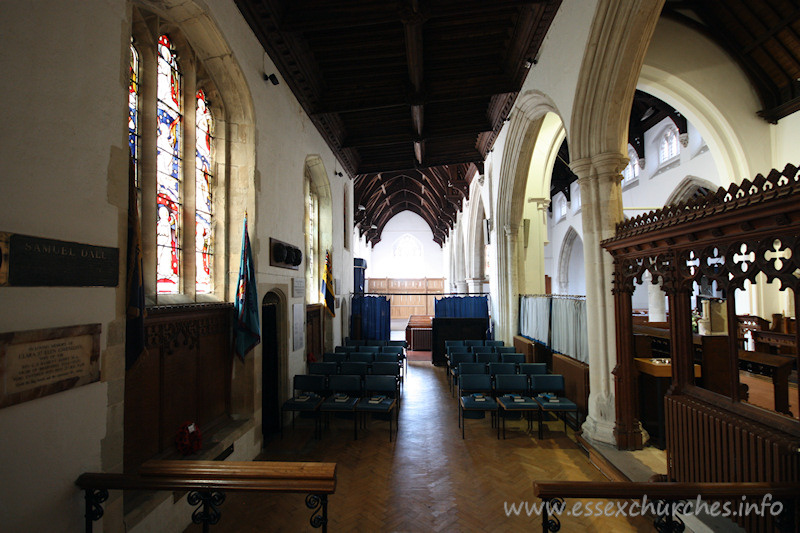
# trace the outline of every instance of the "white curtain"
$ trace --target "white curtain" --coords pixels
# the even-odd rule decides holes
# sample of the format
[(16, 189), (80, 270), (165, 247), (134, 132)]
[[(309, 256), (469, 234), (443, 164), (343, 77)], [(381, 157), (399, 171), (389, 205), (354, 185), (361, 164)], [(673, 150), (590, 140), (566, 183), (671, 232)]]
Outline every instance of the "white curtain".
[(520, 334), (538, 341), (545, 344), (550, 344), (550, 339), (549, 333), (550, 327), (550, 298), (542, 296), (524, 296), (520, 298)]
[(582, 300), (562, 298), (554, 298), (552, 304), (552, 337), (551, 348), (555, 351), (574, 358), (588, 364), (588, 345), (586, 311), (586, 302)]

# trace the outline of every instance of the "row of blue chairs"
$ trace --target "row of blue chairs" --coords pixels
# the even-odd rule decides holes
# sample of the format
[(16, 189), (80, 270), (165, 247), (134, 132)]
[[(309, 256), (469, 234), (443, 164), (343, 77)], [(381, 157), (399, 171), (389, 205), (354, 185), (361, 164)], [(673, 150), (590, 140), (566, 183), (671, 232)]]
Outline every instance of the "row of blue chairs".
[(513, 353), (517, 350), (511, 346), (451, 346), (446, 348), (446, 353), (449, 355), (455, 353)]
[(401, 354), (385, 353), (357, 352), (348, 353), (340, 352), (327, 352), (323, 354), (323, 362), (334, 362), (341, 363), (347, 361), (353, 361), (370, 363), (375, 362), (389, 362), (402, 363), (402, 358)]
[[(294, 413), (300, 412), (313, 415), (315, 419), (315, 435), (319, 438), (322, 432), (321, 415), (328, 415), (333, 412), (340, 413), (352, 413), (354, 422), (354, 439), (358, 438), (359, 415), (386, 414), (389, 418), (389, 439), (392, 440), (392, 421), (398, 422), (399, 392), (396, 379), (390, 375), (347, 375), (343, 374), (327, 375), (298, 374), (293, 377), (293, 396), (282, 405), (281, 418), (284, 412), (293, 412), (292, 423), (294, 428)], [(281, 420), (281, 431), (283, 431), (283, 421)]]
[[(465, 418), (485, 418), (485, 412), (502, 416), (537, 413), (539, 417), (539, 439), (543, 434), (543, 414), (564, 415), (565, 433), (567, 426), (566, 414), (573, 412), (579, 425), (579, 412), (576, 404), (563, 396), (564, 388), (564, 377), (559, 374), (497, 374), (493, 376), (487, 373), (462, 373), (459, 382), (459, 424), (464, 438)], [(505, 418), (503, 418), (503, 432), (505, 435)], [(528, 418), (529, 428), (531, 422)]]
[[(448, 362), (448, 371), (451, 394), (458, 380), (459, 365), (466, 363), (473, 363), (483, 365), (489, 369), (487, 365), (504, 363), (514, 365), (526, 364), (524, 355), (519, 353), (501, 354), (492, 353), (486, 354), (459, 353), (457, 354), (452, 354)], [(513, 373), (519, 372), (518, 367)], [(536, 363), (527, 363), (531, 365)], [(536, 373), (545, 373), (540, 371)]]
[(399, 346), (405, 348), (408, 346), (405, 340), (359, 340), (345, 339), (345, 346)]
[(464, 346), (468, 347), (483, 346), (504, 346), (504, 342), (501, 340), (489, 340), (471, 339), (467, 339), (463, 340), (459, 339), (460, 340), (445, 340), (445, 346), (447, 347)]
[(400, 346), (350, 346), (346, 345), (344, 346), (336, 346), (334, 349), (335, 352), (340, 353), (365, 352), (378, 353), (404, 353), (404, 348)]

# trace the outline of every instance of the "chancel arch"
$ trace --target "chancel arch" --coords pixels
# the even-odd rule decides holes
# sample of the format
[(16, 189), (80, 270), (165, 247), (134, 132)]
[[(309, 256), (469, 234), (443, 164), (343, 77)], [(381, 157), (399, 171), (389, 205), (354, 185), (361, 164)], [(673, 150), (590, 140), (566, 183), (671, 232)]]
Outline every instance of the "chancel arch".
[[(530, 91), (519, 96), (510, 121), (506, 144), (500, 165), (496, 211), (497, 258), (498, 338), (511, 340), (517, 331), (518, 317), (518, 295), (527, 291), (544, 292), (544, 261), (542, 248), (546, 239), (545, 212), (549, 203), (549, 191), (552, 166), (565, 135), (564, 126), (554, 102), (548, 96), (536, 91)], [(532, 211), (531, 234), (527, 253), (522, 240), (525, 234), (523, 218)], [(528, 254), (534, 254), (533, 248), (539, 250), (538, 257), (528, 258)], [(530, 246), (535, 241), (535, 247)]]

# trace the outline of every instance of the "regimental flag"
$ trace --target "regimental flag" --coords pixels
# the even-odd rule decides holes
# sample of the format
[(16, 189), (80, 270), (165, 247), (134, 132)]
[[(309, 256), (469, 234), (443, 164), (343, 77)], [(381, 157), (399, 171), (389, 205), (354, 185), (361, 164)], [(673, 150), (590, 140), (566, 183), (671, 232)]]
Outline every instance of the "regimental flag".
[(143, 260), (141, 230), (138, 206), (138, 196), (135, 183), (135, 166), (131, 157), (129, 167), (129, 194), (127, 244), (127, 268), (126, 291), (127, 297), (125, 362), (126, 370), (131, 368), (138, 359), (146, 350), (145, 341), (144, 319), (146, 315), (143, 279)]
[(247, 218), (245, 214), (239, 277), (234, 308), (235, 312), (234, 337), (234, 352), (244, 359), (245, 355), (260, 342), (259, 318), (257, 305), (258, 301), (255, 279), (254, 263), (252, 257), (247, 225)]
[(335, 310), (334, 312), (335, 302), (334, 291), (331, 261), (329, 252), (326, 252), (326, 261), (325, 274), (321, 286), (321, 293), (326, 308), (331, 316), (335, 316)]

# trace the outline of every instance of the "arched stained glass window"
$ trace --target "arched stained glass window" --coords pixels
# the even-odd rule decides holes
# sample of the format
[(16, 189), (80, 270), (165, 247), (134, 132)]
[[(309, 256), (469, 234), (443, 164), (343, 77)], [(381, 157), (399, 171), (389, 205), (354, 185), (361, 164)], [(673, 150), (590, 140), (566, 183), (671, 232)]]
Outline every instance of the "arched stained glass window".
[(321, 285), (319, 274), (320, 262), (321, 260), (319, 246), (320, 231), (319, 222), (319, 197), (310, 178), (305, 179), (306, 215), (305, 225), (306, 241), (306, 294), (308, 303), (316, 303), (321, 300), (319, 288)]
[(195, 198), (196, 228), (196, 293), (205, 294), (212, 292), (212, 264), (213, 244), (212, 227), (213, 205), (212, 201), (213, 179), (212, 167), (213, 161), (213, 118), (210, 112), (204, 91), (201, 89), (196, 92), (196, 168), (195, 185), (196, 191)]
[(182, 149), (182, 122), (181, 89), (182, 79), (175, 52), (167, 35), (162, 35), (158, 40), (157, 96), (157, 269), (157, 292), (161, 294), (174, 294), (180, 292), (180, 257), (181, 253), (180, 240), (181, 218), (181, 184), (183, 164), (181, 155)]
[(139, 180), (138, 163), (140, 139), (139, 124), (139, 93), (140, 89), (139, 80), (139, 53), (131, 42), (130, 49), (130, 55), (129, 104), (128, 122), (129, 132), (129, 144), (130, 154), (134, 170), (134, 182), (137, 189), (140, 187)]

